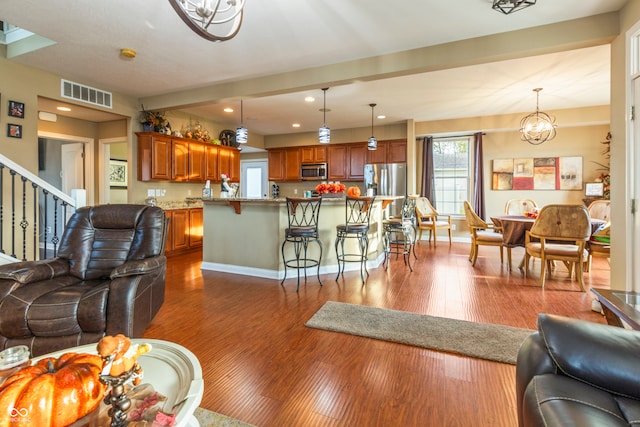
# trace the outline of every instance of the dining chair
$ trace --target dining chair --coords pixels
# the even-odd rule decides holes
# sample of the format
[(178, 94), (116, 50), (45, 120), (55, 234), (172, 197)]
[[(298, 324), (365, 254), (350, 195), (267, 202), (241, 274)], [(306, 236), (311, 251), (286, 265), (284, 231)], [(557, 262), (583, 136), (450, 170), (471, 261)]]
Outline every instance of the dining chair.
[(422, 234), (423, 230), (429, 230), (428, 240), (430, 244), (433, 235), (433, 243), (435, 248), (437, 241), (437, 230), (448, 230), (449, 242), (451, 246), (452, 240), (452, 234), (451, 215), (441, 215), (432, 205), (428, 198), (424, 197), (421, 197), (416, 200), (416, 205), (415, 210), (417, 223), (419, 230), (418, 242), (422, 239)]
[(525, 235), (525, 268), (524, 275), (527, 276), (530, 257), (541, 258), (541, 267), (539, 283), (544, 288), (547, 271), (550, 275), (550, 262), (557, 260), (563, 262), (569, 271), (570, 278), (575, 276), (583, 292), (584, 291), (583, 274), (583, 263), (588, 260), (587, 242), (591, 234), (591, 226), (589, 214), (585, 206), (576, 204), (551, 204), (543, 207), (539, 212), (538, 217), (530, 230)]
[(592, 218), (604, 220), (605, 222), (610, 221), (610, 200), (595, 200), (589, 205), (588, 210), (590, 217)]
[[(464, 205), (465, 214), (467, 222), (471, 235), (471, 249), (469, 259), (474, 267), (478, 256), (478, 247), (482, 245), (489, 246), (500, 246), (500, 256), (501, 264), (503, 261), (503, 238), (502, 234), (495, 232), (492, 226), (486, 223), (483, 219), (478, 216), (471, 206), (469, 202), (465, 200)], [(509, 252), (511, 250), (507, 248)]]
[(397, 258), (402, 253), (405, 264), (409, 266), (410, 271), (414, 271), (411, 265), (411, 251), (417, 260), (415, 252), (416, 231), (415, 224), (416, 207), (417, 197), (413, 196), (406, 196), (403, 202), (401, 217), (390, 218), (383, 221), (383, 246), (385, 257), (383, 263), (385, 270), (388, 268), (391, 254), (395, 254)]
[(588, 254), (588, 260), (585, 264), (584, 270), (588, 272), (591, 268), (592, 262), (592, 258), (595, 257), (610, 258), (610, 221), (604, 224), (593, 233), (587, 245)]
[(534, 200), (530, 199), (511, 199), (506, 202), (504, 212), (507, 215), (515, 215), (524, 216), (526, 212), (530, 212), (537, 208), (537, 205)]

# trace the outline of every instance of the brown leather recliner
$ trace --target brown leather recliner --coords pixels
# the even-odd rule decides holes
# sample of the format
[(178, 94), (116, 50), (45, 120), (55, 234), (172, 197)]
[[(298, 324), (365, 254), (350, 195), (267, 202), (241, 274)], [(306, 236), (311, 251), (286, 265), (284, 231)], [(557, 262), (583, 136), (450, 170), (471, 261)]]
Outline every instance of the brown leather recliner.
[(138, 205), (103, 205), (80, 208), (72, 215), (62, 236), (57, 258), (22, 262), (0, 266), (0, 349), (18, 345), (27, 345), (34, 356), (79, 345), (97, 342), (103, 336), (121, 333), (130, 337), (140, 337), (163, 303), (165, 290), (166, 260), (164, 253), (167, 225), (164, 211), (157, 207)]
[(531, 335), (523, 342), (517, 357), (516, 385), (519, 427), (537, 426), (552, 427), (626, 426), (636, 425), (640, 417), (640, 364), (637, 359), (640, 354), (640, 332), (632, 330), (553, 315), (541, 314), (538, 318), (538, 332)]

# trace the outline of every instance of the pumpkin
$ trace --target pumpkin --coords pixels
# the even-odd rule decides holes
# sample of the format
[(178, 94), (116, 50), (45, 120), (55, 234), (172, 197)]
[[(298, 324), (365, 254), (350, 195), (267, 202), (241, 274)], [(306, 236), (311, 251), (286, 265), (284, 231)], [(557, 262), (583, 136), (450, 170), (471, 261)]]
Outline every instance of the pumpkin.
[(355, 186), (350, 186), (347, 191), (347, 195), (350, 197), (358, 197), (361, 195), (361, 191), (359, 187)]
[(0, 387), (0, 427), (13, 426), (63, 427), (71, 424), (96, 409), (104, 396), (106, 385), (102, 384), (99, 379), (103, 363), (101, 356), (81, 353), (65, 353), (57, 359), (52, 357), (42, 359), (34, 365), (22, 369), (7, 379)]

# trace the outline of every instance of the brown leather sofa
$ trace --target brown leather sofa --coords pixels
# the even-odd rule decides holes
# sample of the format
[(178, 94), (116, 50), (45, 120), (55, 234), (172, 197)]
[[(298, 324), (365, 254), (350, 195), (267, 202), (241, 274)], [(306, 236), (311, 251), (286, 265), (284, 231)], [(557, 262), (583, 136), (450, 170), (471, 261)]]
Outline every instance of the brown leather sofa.
[(538, 316), (538, 331), (525, 340), (517, 354), (516, 383), (519, 427), (537, 426), (578, 426), (582, 427), (599, 426), (616, 427), (640, 424), (640, 332), (611, 326), (546, 314)]
[(130, 337), (140, 337), (163, 303), (165, 290), (166, 260), (164, 253), (167, 225), (164, 211), (157, 207), (138, 205), (102, 205), (80, 208), (72, 215), (62, 236), (56, 258), (34, 261), (18, 262), (0, 267), (0, 349), (18, 345), (27, 345), (34, 356), (74, 346), (96, 342), (105, 335), (125, 334)]

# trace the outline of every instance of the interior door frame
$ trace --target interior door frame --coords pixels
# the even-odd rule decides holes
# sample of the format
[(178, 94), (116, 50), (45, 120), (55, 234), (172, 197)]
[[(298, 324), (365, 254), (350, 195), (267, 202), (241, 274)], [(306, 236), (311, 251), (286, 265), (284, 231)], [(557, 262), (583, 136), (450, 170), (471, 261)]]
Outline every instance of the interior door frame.
[(83, 143), (85, 151), (84, 166), (84, 180), (86, 189), (87, 205), (95, 205), (95, 200), (94, 159), (94, 139), (92, 138), (57, 133), (42, 131), (38, 131), (38, 138), (43, 138), (54, 139), (69, 142)]
[[(100, 204), (105, 204), (111, 202), (108, 196), (110, 191), (109, 176), (110, 144), (117, 143), (128, 143), (128, 136), (123, 136), (119, 137), (98, 139), (99, 152), (98, 173), (98, 199)], [(127, 199), (129, 199), (129, 188), (131, 188), (131, 182), (127, 182)], [(131, 164), (129, 164), (129, 172), (128, 180), (131, 181)]]

